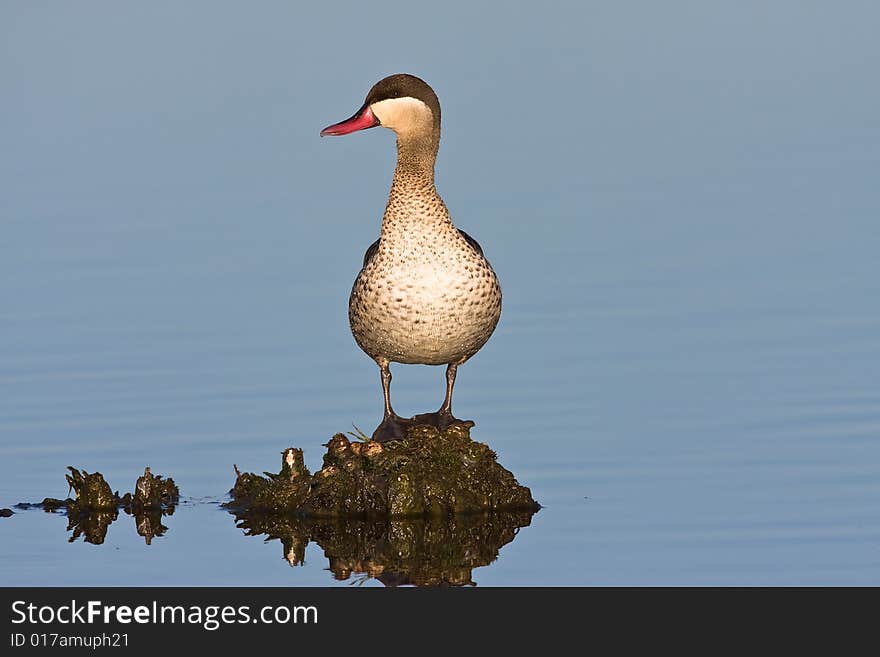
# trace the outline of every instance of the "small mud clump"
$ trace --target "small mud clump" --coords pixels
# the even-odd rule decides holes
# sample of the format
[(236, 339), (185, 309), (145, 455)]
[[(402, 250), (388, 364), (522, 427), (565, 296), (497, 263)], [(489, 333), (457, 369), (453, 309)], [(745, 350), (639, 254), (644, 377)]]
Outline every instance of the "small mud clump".
[(21, 503), (15, 506), (20, 509), (41, 508), (48, 512), (64, 510), (68, 518), (68, 531), (72, 532), (69, 542), (73, 542), (82, 536), (87, 543), (100, 544), (104, 542), (109, 525), (117, 519), (120, 509), (135, 517), (138, 532), (150, 545), (152, 538), (163, 535), (167, 528), (161, 522), (163, 515), (172, 515), (179, 500), (179, 489), (171, 478), (166, 479), (159, 475), (153, 475), (149, 467), (145, 468), (144, 475), (137, 479), (134, 492), (120, 497), (118, 493), (113, 491), (100, 472), (91, 473), (69, 466), (65, 476), (69, 486), (77, 497), (62, 500), (48, 497), (38, 504)]
[(336, 434), (327, 444), (322, 469), (312, 475), (304, 465), (302, 451), (292, 447), (283, 452), (282, 469), (278, 474), (265, 473), (265, 477), (236, 470), (236, 479), (228, 507), (234, 509), (330, 518), (407, 517), (449, 516), (455, 514), (513, 511), (537, 511), (540, 507), (534, 500), (529, 489), (519, 484), (510, 472), (497, 463), (496, 455), (487, 445), (472, 440), (468, 426), (454, 425), (441, 432), (430, 426), (410, 426), (404, 439), (385, 443), (352, 441), (342, 434)]
[(52, 511), (64, 508), (69, 512), (73, 510), (79, 512), (104, 511), (116, 510), (122, 508), (130, 512), (137, 512), (143, 510), (159, 510), (175, 506), (179, 501), (179, 489), (171, 478), (165, 479), (160, 475), (153, 475), (149, 467), (145, 468), (144, 475), (137, 479), (134, 492), (119, 496), (118, 490), (115, 494), (100, 472), (91, 473), (68, 466), (69, 473), (65, 477), (71, 490), (75, 492), (76, 498), (59, 499), (46, 497), (40, 504), (19, 504), (23, 508), (41, 507), (45, 510)]
[(174, 507), (179, 501), (179, 489), (171, 478), (165, 479), (160, 475), (153, 475), (147, 466), (143, 475), (137, 479), (134, 494), (127, 493), (120, 501), (123, 506), (135, 512), (143, 510), (157, 510)]

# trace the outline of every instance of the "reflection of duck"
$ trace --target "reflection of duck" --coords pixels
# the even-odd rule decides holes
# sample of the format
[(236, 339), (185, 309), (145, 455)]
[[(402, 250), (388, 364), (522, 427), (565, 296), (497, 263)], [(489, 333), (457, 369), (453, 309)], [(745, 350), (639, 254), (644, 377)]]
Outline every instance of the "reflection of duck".
[(434, 166), (440, 138), (440, 104), (433, 90), (424, 81), (412, 75), (396, 74), (379, 81), (370, 91), (363, 106), (349, 119), (323, 129), (322, 135), (342, 135), (380, 125), (394, 130), (397, 135), (397, 164), (379, 239), (367, 249), (362, 269), (354, 283), (349, 306), (350, 325), (357, 344), (380, 366), (384, 398), (384, 418), (372, 437), (380, 441), (402, 437), (407, 422), (395, 414), (390, 403), (391, 362), (434, 365), (447, 364), (446, 396), (439, 411), (413, 419), (443, 429), (457, 421), (452, 414), (451, 401), (457, 369), (483, 346), (494, 330), (501, 313), (501, 288), (477, 241), (455, 227), (434, 185)]

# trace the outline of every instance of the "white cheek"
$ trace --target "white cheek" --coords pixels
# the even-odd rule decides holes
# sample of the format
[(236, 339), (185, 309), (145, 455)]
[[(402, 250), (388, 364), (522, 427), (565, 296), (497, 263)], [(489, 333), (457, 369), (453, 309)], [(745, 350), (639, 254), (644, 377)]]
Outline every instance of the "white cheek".
[(400, 134), (405, 134), (412, 131), (421, 130), (432, 125), (433, 115), (429, 107), (423, 101), (410, 97), (401, 97), (403, 98), (388, 99), (380, 101), (371, 105), (371, 110), (382, 126), (389, 128)]

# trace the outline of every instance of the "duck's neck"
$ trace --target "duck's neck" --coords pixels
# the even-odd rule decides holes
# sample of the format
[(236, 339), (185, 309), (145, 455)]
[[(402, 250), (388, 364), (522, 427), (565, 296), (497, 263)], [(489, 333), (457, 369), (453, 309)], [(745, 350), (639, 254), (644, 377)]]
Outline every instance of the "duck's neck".
[(451, 225), (451, 220), (444, 204), (436, 190), (434, 182), (434, 167), (437, 151), (437, 140), (427, 136), (423, 138), (408, 138), (398, 137), (397, 146), (398, 157), (382, 227), (382, 239), (409, 239), (426, 230), (435, 230), (439, 227)]
[(397, 163), (395, 171), (393, 185), (410, 185), (415, 184), (419, 188), (426, 186), (434, 189), (434, 169), (438, 147), (438, 140), (433, 139), (432, 135), (426, 135), (411, 137), (398, 136), (397, 143)]

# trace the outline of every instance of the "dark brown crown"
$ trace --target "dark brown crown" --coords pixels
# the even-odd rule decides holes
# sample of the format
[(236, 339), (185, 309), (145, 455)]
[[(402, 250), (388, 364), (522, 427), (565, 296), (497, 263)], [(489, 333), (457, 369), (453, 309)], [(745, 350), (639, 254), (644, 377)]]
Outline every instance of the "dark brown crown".
[(376, 83), (368, 93), (365, 103), (368, 106), (383, 100), (396, 98), (411, 97), (422, 101), (429, 107), (434, 115), (435, 124), (439, 126), (440, 120), (440, 106), (438, 98), (432, 88), (423, 80), (413, 75), (400, 73), (389, 76)]

